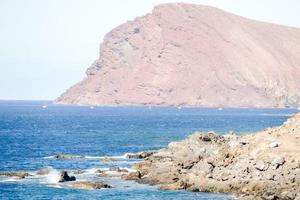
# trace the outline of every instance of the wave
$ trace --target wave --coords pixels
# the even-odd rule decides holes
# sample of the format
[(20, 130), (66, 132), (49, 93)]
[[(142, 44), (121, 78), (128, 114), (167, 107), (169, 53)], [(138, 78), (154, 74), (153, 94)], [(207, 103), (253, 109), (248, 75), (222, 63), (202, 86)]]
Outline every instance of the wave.
[(84, 174), (94, 174), (97, 172), (95, 171), (101, 170), (102, 171), (106, 171), (110, 169), (108, 168), (88, 168), (90, 169), (85, 169), (83, 173)]
[(294, 114), (282, 114), (268, 113), (262, 113), (257, 115), (264, 116), (279, 116), (286, 117), (290, 117)]
[(17, 178), (13, 178), (9, 177), (11, 178), (4, 178), (1, 180), (0, 181), (1, 182), (18, 182), (24, 180), (22, 179)]
[(84, 156), (85, 159), (100, 159), (105, 157), (99, 156)]
[(47, 156), (42, 158), (46, 159), (51, 159), (55, 157), (53, 156)]
[(118, 156), (84, 156), (84, 158), (89, 159), (99, 159), (110, 158), (118, 160), (123, 159), (127, 159), (127, 157), (128, 153), (126, 153), (126, 154)]
[(48, 184), (45, 186), (49, 187), (56, 188), (63, 188), (61, 185), (57, 184)]

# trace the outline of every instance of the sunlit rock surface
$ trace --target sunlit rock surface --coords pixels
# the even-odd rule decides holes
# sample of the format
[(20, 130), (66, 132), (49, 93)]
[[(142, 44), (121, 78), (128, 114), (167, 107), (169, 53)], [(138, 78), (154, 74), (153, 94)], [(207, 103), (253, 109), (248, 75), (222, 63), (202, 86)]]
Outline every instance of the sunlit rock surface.
[(54, 102), (62, 104), (109, 105), (121, 104), (126, 105), (164, 105), (187, 106), (230, 107), (300, 107), (300, 29), (250, 20), (212, 7), (181, 3), (177, 4), (163, 4), (155, 7), (151, 13), (120, 25), (107, 34), (100, 46), (100, 56), (87, 71), (86, 78), (69, 89)]

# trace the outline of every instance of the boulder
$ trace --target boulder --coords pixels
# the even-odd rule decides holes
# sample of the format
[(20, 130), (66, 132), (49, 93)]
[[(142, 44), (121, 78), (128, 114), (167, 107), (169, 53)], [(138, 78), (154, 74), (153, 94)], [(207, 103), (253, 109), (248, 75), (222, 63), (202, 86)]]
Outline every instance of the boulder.
[(260, 171), (264, 171), (268, 169), (269, 166), (268, 163), (263, 162), (265, 161), (258, 161), (255, 166), (256, 169)]
[(141, 179), (141, 173), (138, 171), (134, 172), (131, 172), (127, 174), (123, 174), (121, 177), (122, 179), (127, 180), (136, 180)]
[(68, 171), (62, 171), (60, 175), (60, 178), (58, 182), (61, 182), (74, 181), (76, 180), (75, 176), (69, 176), (67, 172)]
[(273, 167), (271, 168), (275, 170), (279, 168), (279, 166), (283, 165), (285, 162), (285, 158), (281, 156), (277, 157), (272, 161), (272, 163)]
[(271, 148), (274, 148), (279, 147), (280, 143), (278, 142), (273, 142), (269, 144), (270, 149)]

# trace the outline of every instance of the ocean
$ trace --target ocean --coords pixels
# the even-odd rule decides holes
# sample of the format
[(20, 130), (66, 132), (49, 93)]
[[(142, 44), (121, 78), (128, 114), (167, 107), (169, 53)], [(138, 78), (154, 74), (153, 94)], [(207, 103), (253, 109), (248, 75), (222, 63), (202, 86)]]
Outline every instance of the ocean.
[[(223, 134), (231, 131), (237, 134), (244, 134), (257, 131), (269, 127), (281, 125), (290, 115), (298, 111), (294, 109), (241, 109), (189, 108), (163, 107), (99, 107), (54, 105), (46, 101), (0, 101), (0, 171), (28, 171), (33, 173), (42, 168), (48, 167), (54, 175), (61, 170), (84, 170), (83, 174), (78, 175), (78, 180), (86, 180), (103, 181), (112, 185), (112, 189), (91, 190), (73, 189), (54, 183), (51, 176), (34, 176), (23, 179), (0, 177), (0, 199), (214, 199), (219, 200), (232, 199), (231, 195), (213, 194), (178, 191), (161, 191), (155, 186), (138, 184), (132, 181), (126, 181), (115, 178), (96, 177), (94, 173), (97, 169), (116, 167), (129, 167), (138, 160), (127, 160), (125, 154), (164, 148), (169, 142), (183, 139), (195, 131), (213, 131)], [(55, 154), (74, 154), (84, 156), (84, 159), (52, 159), (48, 157)], [(99, 161), (104, 156), (113, 156), (118, 161), (106, 163)]]

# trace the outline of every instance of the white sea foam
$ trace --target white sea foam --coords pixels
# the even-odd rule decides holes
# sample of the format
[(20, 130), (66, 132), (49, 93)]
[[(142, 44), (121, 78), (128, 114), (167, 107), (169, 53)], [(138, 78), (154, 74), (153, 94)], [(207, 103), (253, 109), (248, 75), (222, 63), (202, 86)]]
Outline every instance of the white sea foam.
[(99, 156), (84, 156), (84, 158), (89, 159), (100, 159), (104, 157)]
[(127, 155), (130, 153), (125, 153), (124, 155), (116, 156), (84, 156), (84, 158), (89, 159), (96, 159), (111, 158), (119, 160), (118, 159), (124, 160), (122, 159), (127, 159)]
[(118, 156), (111, 156), (112, 158), (119, 159), (127, 159), (127, 155), (130, 153), (125, 153), (124, 155)]
[(278, 116), (289, 117), (293, 115), (294, 114), (283, 114), (277, 113), (279, 114), (275, 113), (262, 113), (257, 115), (266, 116)]
[(56, 184), (49, 184), (46, 186), (50, 187), (57, 188), (64, 188), (60, 185)]
[(22, 179), (16, 178), (5, 178), (1, 180), (0, 181), (1, 182), (13, 182), (22, 181)]
[(129, 172), (136, 172), (137, 170), (130, 168), (125, 167), (124, 169), (125, 169)]
[(95, 174), (97, 170), (106, 171), (110, 170), (108, 169), (110, 168), (88, 168), (90, 169), (86, 169), (84, 170), (84, 174)]
[(46, 183), (54, 184), (59, 182), (60, 176), (60, 171), (53, 168), (49, 167), (49, 173), (45, 175), (46, 180), (45, 178)]
[(92, 168), (84, 170), (84, 173), (87, 174), (93, 174), (99, 169), (95, 168)]
[(55, 157), (53, 156), (47, 156), (42, 158), (46, 159), (51, 159)]

